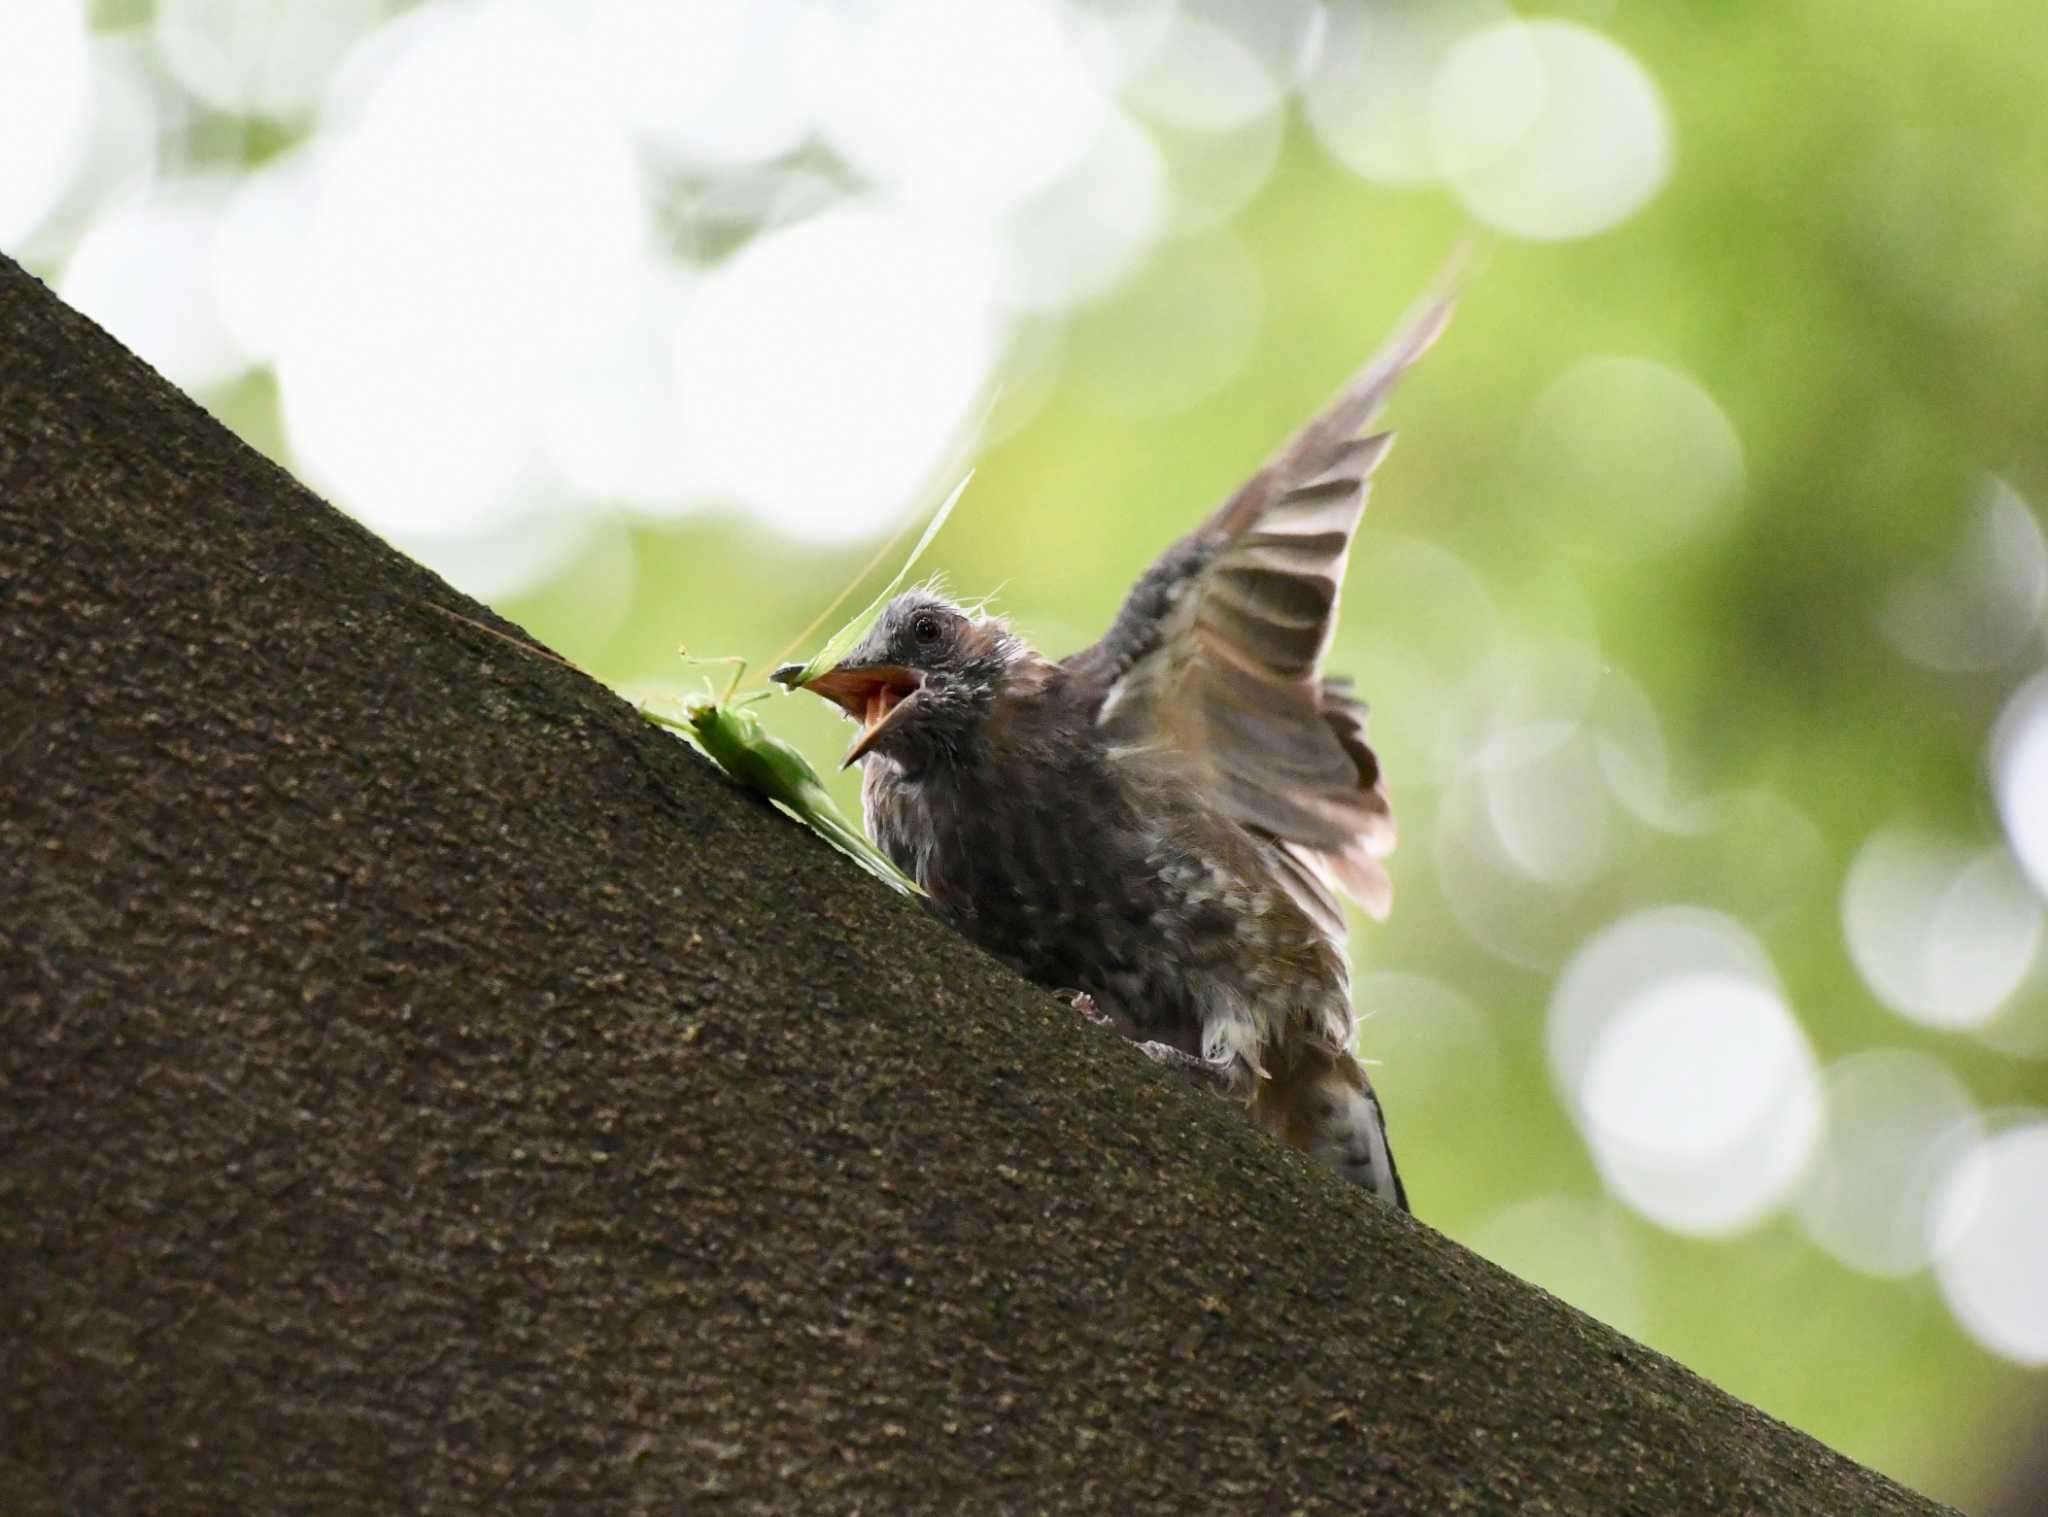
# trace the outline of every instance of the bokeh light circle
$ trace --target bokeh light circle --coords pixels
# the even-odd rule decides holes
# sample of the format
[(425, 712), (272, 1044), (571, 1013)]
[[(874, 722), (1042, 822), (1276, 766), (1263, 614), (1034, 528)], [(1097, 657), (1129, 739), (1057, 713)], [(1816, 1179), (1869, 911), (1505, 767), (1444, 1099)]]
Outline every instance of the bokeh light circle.
[(2048, 542), (2028, 503), (2005, 480), (1991, 479), (1969, 528), (1946, 564), (1901, 572), (1877, 613), (1877, 624), (1896, 648), (1919, 664), (1948, 673), (1993, 669), (2011, 661), (2026, 645), (2048, 608)]
[(1667, 114), (1654, 81), (1629, 53), (1598, 32), (1572, 22), (1507, 22), (1466, 37), (1450, 54), (1431, 86), (1428, 117), (1436, 164), (1465, 207), (1489, 226), (1538, 241), (1575, 238), (1606, 230), (1633, 215), (1655, 194), (1670, 173), (1672, 150)]
[(1732, 918), (1694, 908), (1665, 906), (1637, 913), (1600, 932), (1576, 954), (1557, 983), (1551, 1006), (1550, 1045), (1553, 1070), (1606, 1183), (1629, 1206), (1670, 1229), (1704, 1236), (1729, 1235), (1755, 1225), (1784, 1202), (1803, 1174), (1821, 1129), (1820, 1088), (1812, 1051), (1759, 944)]
[(42, 230), (59, 246), (100, 213), (115, 206), (134, 203), (190, 169), (210, 178), (221, 174), (218, 165), (197, 171), (180, 149), (192, 127), (192, 106), (161, 79), (153, 49), (136, 33), (95, 33), (88, 51), (90, 111), (81, 126), (81, 156), (60, 199)]
[(2038, 891), (2048, 896), (2048, 675), (2037, 676), (2019, 689), (2010, 700), (1996, 725), (1991, 746), (1992, 782), (2007, 835), (2016, 856)]
[(296, 464), (346, 509), (401, 545), (497, 530), (531, 505), (540, 424), (555, 386), (572, 383), (586, 354), (611, 342), (638, 315), (649, 266), (647, 211), (632, 151), (592, 57), (544, 6), (517, 0), (408, 14), (367, 37), (337, 77), (336, 121), (321, 154), (318, 202), (289, 325), (276, 358), (282, 412)]
[(978, 409), (1000, 351), (997, 262), (992, 245), (899, 207), (854, 205), (755, 239), (697, 283), (675, 324), (673, 354), (683, 421), (677, 445), (691, 460), (704, 495), (744, 505), (780, 531), (831, 541), (863, 536), (909, 507)]
[(1982, 1136), (1982, 1127), (1967, 1088), (1943, 1063), (1922, 1053), (1897, 1049), (1877, 1049), (1854, 1054), (1830, 1066), (1823, 1076), (1827, 1134), (1797, 1202), (1801, 1225), (1814, 1242), (1846, 1266), (1874, 1276), (1899, 1278), (1925, 1268), (1935, 1250), (1928, 1207), (1944, 1172), (1961, 1150)]
[(1936, 1028), (1969, 1028), (1987, 1021), (2026, 979), (2042, 941), (2043, 907), (2003, 848), (1979, 849), (1920, 832), (1888, 827), (1868, 838), (1850, 867), (1842, 895), (1842, 921), (1851, 956), (1874, 993), (1893, 1011)]
[(294, 116), (313, 106), (335, 62), (358, 35), (373, 26), (388, 8), (383, 0), (221, 0), (154, 0), (153, 37), (165, 64), (183, 88), (218, 111), (241, 115)]
[(1107, 116), (1100, 134), (1062, 177), (1028, 202), (1004, 225), (1009, 269), (1007, 293), (1011, 303), (1024, 310), (1050, 312), (1100, 298), (1134, 271), (1164, 228), (1171, 203), (1167, 165), (1152, 136), (1120, 110)]
[(600, 64), (631, 133), (660, 160), (699, 168), (734, 169), (771, 160), (796, 149), (815, 128), (835, 59), (843, 50), (845, 38), (828, 9), (792, 0), (606, 0), (578, 18), (583, 37)]
[(1143, 117), (1194, 132), (1226, 133), (1276, 113), (1282, 101), (1280, 86), (1255, 55), (1224, 28), (1183, 14), (1175, 18), (1144, 66), (1126, 82), (1121, 95), (1126, 105)]
[(1607, 863), (1609, 838), (1607, 794), (1590, 736), (1580, 722), (1554, 719), (1529, 722), (1497, 731), (1470, 758), (1495, 842), (1511, 865), (1532, 880), (1551, 886), (1577, 887), (1592, 879)]
[(1970, 1149), (1952, 1166), (1931, 1203), (1931, 1227), (1942, 1246), (1934, 1267), (1942, 1294), (1960, 1325), (1983, 1347), (2023, 1366), (2048, 1365), (2048, 1195), (2048, 1121), (2035, 1114), (2006, 1126)]
[(1109, 104), (1055, 8), (1024, 0), (981, 0), (965, 5), (948, 0), (886, 0), (851, 31), (832, 90), (825, 132), (857, 169), (898, 196), (960, 215), (1000, 216), (1059, 179), (1095, 138)]
[(1606, 356), (1580, 360), (1547, 387), (1530, 411), (1522, 443), (1520, 479), (1537, 504), (1546, 530), (1575, 549), (1595, 558), (1618, 559), (1676, 548), (1716, 524), (1741, 497), (1745, 472), (1743, 446), (1724, 412), (1698, 384), (1677, 369), (1639, 358)]
[(92, 101), (92, 75), (89, 65), (86, 6), (79, 0), (7, 0), (6, 43), (0, 47), (0, 247), (15, 250), (58, 203), (85, 149)]
[(223, 181), (187, 179), (104, 207), (94, 219), (66, 265), (57, 288), (66, 301), (95, 320), (174, 383), (188, 390), (202, 390), (230, 379), (247, 364), (215, 299), (214, 255), (228, 192)]
[(654, 269), (639, 289), (639, 308), (606, 343), (593, 345), (550, 387), (541, 421), (540, 440), (547, 462), (564, 484), (586, 499), (621, 503), (650, 516), (690, 509), (691, 459), (675, 444), (682, 408), (673, 361), (671, 335), (685, 308), (694, 283), (685, 269)]
[(1336, 6), (1330, 9), (1318, 52), (1301, 89), (1307, 123), (1327, 152), (1362, 178), (1385, 184), (1408, 185), (1432, 182), (1440, 173), (1430, 131), (1430, 84), (1463, 40), (1508, 20), (1511, 12), (1497, 0), (1389, 0), (1385, 4)]
[[(1521, 899), (1527, 892), (1499, 889), (1510, 878), (1552, 890), (1580, 890), (1616, 861), (1624, 811), (1660, 818), (1667, 808), (1668, 762), (1661, 726), (1641, 688), (1583, 644), (1559, 640), (1496, 654), (1467, 679), (1449, 701), (1438, 700), (1438, 749), (1452, 777), (1438, 831), (1440, 845), (1456, 843), (1454, 852), (1440, 852), (1450, 907), (1476, 936), (1498, 951), (1525, 940), (1533, 920)], [(1509, 956), (1529, 961), (1527, 947), (1506, 950)]]
[(1191, 130), (1154, 122), (1149, 131), (1169, 171), (1172, 186), (1170, 226), (1174, 234), (1183, 236), (1212, 230), (1229, 222), (1266, 185), (1277, 165), (1285, 136), (1286, 116), (1277, 109), (1224, 131)]
[(1081, 63), (1106, 93), (1114, 93), (1149, 65), (1180, 18), (1180, 0), (1118, 0), (1118, 4), (1069, 6), (1063, 19), (1071, 42)]
[(1668, 768), (1663, 734), (1648, 701), (1631, 681), (1583, 643), (1562, 639), (1534, 645), (1509, 645), (1484, 661), (1439, 708), (1436, 746), (1450, 775), (1434, 831), (1434, 863), (1443, 900), (1463, 928), (1491, 952), (1533, 968), (1561, 963), (1579, 931), (1572, 912), (1583, 891), (1618, 863), (1629, 834), (1623, 812), (1663, 812)]
[(272, 362), (292, 325), (302, 292), (300, 277), (318, 205), (319, 181), (309, 152), (287, 152), (240, 178), (231, 190), (213, 246), (213, 294), (235, 343), (255, 362)]

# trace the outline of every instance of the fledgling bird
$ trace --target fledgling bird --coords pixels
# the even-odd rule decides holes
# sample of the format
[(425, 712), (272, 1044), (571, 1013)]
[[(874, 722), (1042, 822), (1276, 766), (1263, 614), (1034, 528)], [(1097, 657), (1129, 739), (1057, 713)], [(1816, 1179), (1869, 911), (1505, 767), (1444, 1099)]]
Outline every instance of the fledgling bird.
[(1101, 641), (1056, 663), (1037, 653), (1002, 620), (918, 589), (896, 597), (851, 655), (806, 685), (863, 724), (845, 762), (862, 762), (865, 822), (873, 841), (924, 888), (937, 915), (1032, 980), (1096, 1008), (1156, 1058), (1195, 1069), (1269, 1130), (1400, 1208), (1407, 1205), (1372, 1084), (1355, 1056), (1341, 893), (1383, 918), (1392, 890), (1381, 860), (1394, 844), (1393, 819), (1359, 699), (1321, 671), (1352, 539), (1391, 433), (1360, 436), (1403, 370), (1433, 342), (1450, 314), (1447, 296), (1428, 304), (1269, 462), (1141, 577)]

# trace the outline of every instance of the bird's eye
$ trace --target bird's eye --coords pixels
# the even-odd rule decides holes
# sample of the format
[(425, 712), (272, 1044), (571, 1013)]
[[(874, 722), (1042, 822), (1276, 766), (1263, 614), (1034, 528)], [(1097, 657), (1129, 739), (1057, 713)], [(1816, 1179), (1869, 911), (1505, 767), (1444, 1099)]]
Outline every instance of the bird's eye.
[(931, 645), (939, 640), (942, 629), (938, 617), (932, 612), (920, 612), (911, 620), (910, 627), (913, 638), (921, 645)]

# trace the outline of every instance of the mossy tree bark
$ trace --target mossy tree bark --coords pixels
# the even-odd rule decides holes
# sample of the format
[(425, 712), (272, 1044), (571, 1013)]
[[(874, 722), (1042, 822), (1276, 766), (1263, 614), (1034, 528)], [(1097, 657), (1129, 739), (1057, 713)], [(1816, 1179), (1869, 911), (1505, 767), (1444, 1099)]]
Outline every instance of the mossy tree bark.
[(978, 954), (578, 676), (438, 613), (484, 614), (295, 485), (11, 263), (0, 266), (0, 1510), (332, 1513), (386, 1509), (844, 1511), (1924, 1513), (1935, 1509), (1316, 1170)]

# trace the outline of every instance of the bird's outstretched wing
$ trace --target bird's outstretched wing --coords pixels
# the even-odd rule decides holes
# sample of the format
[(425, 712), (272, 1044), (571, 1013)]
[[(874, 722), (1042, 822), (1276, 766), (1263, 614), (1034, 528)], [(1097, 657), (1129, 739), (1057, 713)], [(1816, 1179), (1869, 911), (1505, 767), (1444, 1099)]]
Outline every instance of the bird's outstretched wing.
[(1071, 672), (1102, 692), (1096, 719), (1113, 745), (1168, 750), (1227, 815), (1272, 842), (1276, 868), (1296, 899), (1336, 938), (1344, 926), (1333, 892), (1340, 889), (1377, 917), (1390, 905), (1391, 886), (1380, 860), (1394, 844), (1393, 817), (1365, 731), (1366, 706), (1321, 671), (1353, 535), (1364, 510), (1370, 475), (1391, 444), (1391, 433), (1360, 436), (1403, 372), (1431, 345), (1448, 320), (1454, 296), (1443, 292), (1426, 301), (1316, 416), (1193, 533), (1168, 549), (1137, 583), (1103, 640), (1066, 661)]

